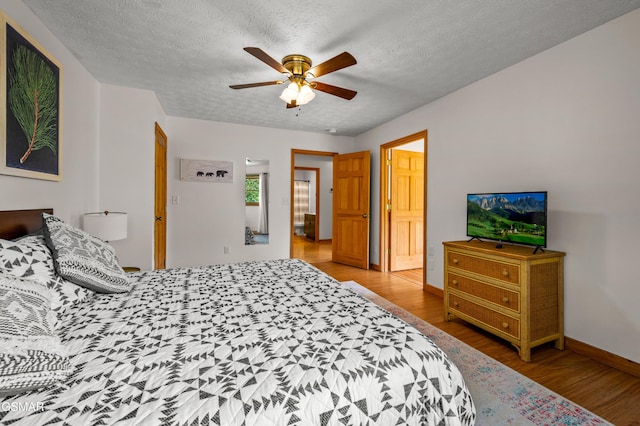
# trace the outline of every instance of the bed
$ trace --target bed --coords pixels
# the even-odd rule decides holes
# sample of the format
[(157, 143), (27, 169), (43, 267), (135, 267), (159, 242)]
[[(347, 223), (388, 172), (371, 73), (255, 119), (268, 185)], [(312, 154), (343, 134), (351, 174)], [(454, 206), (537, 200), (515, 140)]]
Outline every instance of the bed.
[[(351, 291), (327, 275), (299, 259), (275, 260), (127, 273), (130, 289), (126, 292), (108, 294), (82, 289), (83, 296), (66, 303), (66, 309), (56, 312), (55, 331), (68, 357), (69, 374), (51, 386), (0, 397), (0, 423), (22, 425), (42, 424), (221, 425), (473, 425), (476, 409), (458, 368), (430, 340), (408, 324)], [(11, 239), (38, 230), (40, 210), (0, 213), (0, 238)]]

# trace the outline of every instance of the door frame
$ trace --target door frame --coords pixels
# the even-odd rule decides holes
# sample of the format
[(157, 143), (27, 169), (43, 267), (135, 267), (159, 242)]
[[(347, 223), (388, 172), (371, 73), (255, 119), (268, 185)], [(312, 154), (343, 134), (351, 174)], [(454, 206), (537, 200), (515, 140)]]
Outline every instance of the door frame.
[(423, 238), (423, 276), (422, 281), (423, 289), (426, 288), (427, 278), (427, 234), (427, 195), (428, 169), (427, 171), (428, 157), (427, 151), (428, 145), (428, 132), (426, 129), (393, 141), (380, 145), (380, 236), (379, 259), (379, 267), (381, 272), (389, 272), (389, 252), (390, 236), (389, 217), (386, 207), (387, 201), (389, 173), (386, 163), (389, 151), (394, 148), (422, 139), (424, 144), (424, 207), (423, 212), (424, 230), (425, 234)]
[[(291, 151), (290, 174), (290, 199), (290, 230), (289, 234), (290, 246), (290, 258), (292, 258), (294, 249), (293, 245), (294, 223), (294, 211), (293, 200), (294, 196), (295, 164), (295, 156), (298, 154), (304, 155), (321, 156), (333, 157), (339, 154), (336, 152), (321, 151), (298, 149), (292, 148)], [(319, 215), (316, 216), (316, 236), (319, 237), (318, 226)]]
[[(316, 177), (315, 192), (315, 213), (316, 217), (315, 224), (315, 237), (314, 241), (316, 242), (320, 241), (319, 235), (320, 213), (320, 168), (309, 167), (299, 166), (294, 166), (294, 170), (299, 170), (310, 171), (315, 172)], [(292, 199), (292, 208), (296, 207), (295, 206)]]

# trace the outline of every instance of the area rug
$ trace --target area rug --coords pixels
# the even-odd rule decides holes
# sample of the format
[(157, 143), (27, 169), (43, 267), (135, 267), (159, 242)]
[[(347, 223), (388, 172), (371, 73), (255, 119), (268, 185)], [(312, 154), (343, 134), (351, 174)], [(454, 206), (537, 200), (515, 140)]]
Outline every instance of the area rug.
[(477, 417), (476, 426), (496, 425), (610, 425), (606, 421), (580, 406), (568, 400), (493, 359), (372, 292), (354, 281), (343, 281), (343, 285), (410, 324), (427, 336), (442, 349), (459, 368), (472, 395), (476, 408)]

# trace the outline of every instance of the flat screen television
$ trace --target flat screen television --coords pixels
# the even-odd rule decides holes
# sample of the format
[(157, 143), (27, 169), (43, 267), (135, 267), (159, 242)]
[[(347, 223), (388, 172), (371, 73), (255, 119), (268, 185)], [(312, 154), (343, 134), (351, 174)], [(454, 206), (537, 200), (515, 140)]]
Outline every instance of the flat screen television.
[(546, 247), (547, 233), (547, 191), (535, 192), (481, 193), (467, 195), (467, 236), (472, 238), (493, 240), (539, 247)]

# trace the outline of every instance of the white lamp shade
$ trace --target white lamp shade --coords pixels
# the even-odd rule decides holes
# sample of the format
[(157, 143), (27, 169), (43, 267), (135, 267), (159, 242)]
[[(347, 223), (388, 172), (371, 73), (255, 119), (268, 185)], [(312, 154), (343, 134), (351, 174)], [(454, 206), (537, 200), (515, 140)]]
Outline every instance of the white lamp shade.
[(304, 105), (311, 101), (315, 97), (315, 93), (312, 90), (308, 85), (304, 85), (300, 90), (300, 91), (297, 97), (296, 104), (299, 105)]
[(280, 97), (280, 99), (281, 99), (287, 103), (290, 103), (297, 98), (299, 90), (299, 88), (297, 84), (292, 82), (288, 86), (288, 87), (284, 89)]
[(112, 241), (124, 239), (127, 237), (127, 213), (119, 212), (106, 212), (91, 213), (85, 214), (84, 217), (83, 230), (89, 234), (98, 238), (104, 241)]

